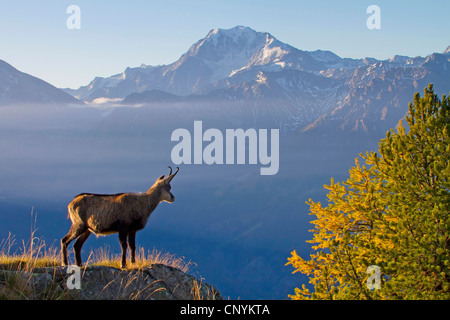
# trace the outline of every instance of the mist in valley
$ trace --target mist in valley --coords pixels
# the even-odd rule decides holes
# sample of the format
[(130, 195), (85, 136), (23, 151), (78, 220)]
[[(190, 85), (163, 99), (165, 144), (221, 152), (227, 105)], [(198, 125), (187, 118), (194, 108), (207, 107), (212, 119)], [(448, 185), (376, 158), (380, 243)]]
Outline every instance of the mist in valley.
[[(28, 239), (32, 222), (31, 210), (37, 214), (36, 234), (49, 244), (59, 248), (59, 242), (71, 226), (67, 217), (67, 205), (75, 195), (84, 192), (100, 193), (145, 192), (161, 174), (168, 174), (168, 166), (176, 167), (171, 158), (172, 148), (178, 143), (170, 140), (174, 129), (183, 128), (193, 133), (194, 120), (202, 120), (203, 130), (214, 128), (221, 130), (242, 128), (267, 129), (280, 129), (279, 171), (274, 175), (260, 175), (261, 164), (250, 164), (234, 165), (180, 164), (180, 172), (171, 184), (176, 200), (173, 204), (161, 203), (152, 215), (145, 229), (137, 233), (137, 244), (148, 250), (157, 249), (184, 257), (198, 265), (192, 272), (205, 278), (230, 298), (284, 299), (301, 280), (299, 275), (292, 275), (293, 268), (284, 266), (292, 249), (308, 255), (311, 246), (304, 241), (313, 238), (306, 200), (326, 201), (324, 185), (333, 177), (338, 181), (344, 180), (358, 153), (376, 149), (377, 137), (366, 135), (301, 134), (295, 130), (287, 131), (275, 116), (251, 105), (237, 104), (211, 104), (207, 108), (184, 103), (142, 105), (138, 106), (105, 106), (17, 105), (0, 107), (0, 238), (5, 239), (10, 231), (18, 239)], [(108, 246), (113, 253), (120, 253), (116, 234), (108, 237), (91, 237), (83, 249), (84, 261), (92, 248)]]

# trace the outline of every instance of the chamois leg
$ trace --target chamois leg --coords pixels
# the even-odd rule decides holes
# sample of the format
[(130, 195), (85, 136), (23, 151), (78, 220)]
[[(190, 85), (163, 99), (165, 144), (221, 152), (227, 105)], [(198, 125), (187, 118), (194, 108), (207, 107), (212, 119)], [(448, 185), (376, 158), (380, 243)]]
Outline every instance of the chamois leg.
[(128, 246), (130, 247), (131, 255), (131, 262), (134, 263), (135, 263), (135, 250), (136, 248), (135, 243), (135, 239), (136, 231), (135, 231), (128, 233)]
[(78, 226), (80, 225), (76, 226), (72, 225), (68, 233), (61, 240), (62, 261), (62, 266), (67, 266), (68, 264), (67, 252), (67, 248), (71, 241), (72, 241), (78, 237), (79, 235), (85, 231), (85, 228)]
[(126, 260), (127, 242), (127, 235), (128, 233), (124, 230), (119, 230), (119, 242), (121, 246), (122, 250), (122, 255), (121, 268), (126, 268)]
[(89, 230), (87, 230), (79, 236), (75, 243), (73, 247), (74, 249), (76, 265), (80, 267), (82, 266), (81, 251), (81, 249), (84, 243), (87, 239), (91, 233)]

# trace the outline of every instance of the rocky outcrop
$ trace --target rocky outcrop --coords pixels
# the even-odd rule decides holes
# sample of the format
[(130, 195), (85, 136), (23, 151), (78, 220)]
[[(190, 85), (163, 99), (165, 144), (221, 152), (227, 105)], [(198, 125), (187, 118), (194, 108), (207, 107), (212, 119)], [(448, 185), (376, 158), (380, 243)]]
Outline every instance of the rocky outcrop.
[[(0, 299), (65, 299), (88, 300), (211, 300), (223, 300), (221, 293), (212, 286), (175, 268), (160, 264), (155, 264), (151, 266), (133, 270), (124, 270), (112, 267), (102, 266), (89, 266), (80, 268), (78, 274), (67, 267), (54, 267), (36, 268), (30, 271), (0, 270)], [(76, 285), (79, 279), (79, 290)]]

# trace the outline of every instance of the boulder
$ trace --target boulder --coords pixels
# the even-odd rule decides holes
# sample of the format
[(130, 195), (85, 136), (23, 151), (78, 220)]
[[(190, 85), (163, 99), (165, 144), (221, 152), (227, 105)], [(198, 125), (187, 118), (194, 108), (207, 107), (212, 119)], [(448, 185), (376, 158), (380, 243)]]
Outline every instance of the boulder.
[[(79, 273), (65, 267), (53, 267), (35, 268), (30, 271), (12, 270), (0, 270), (0, 299), (64, 299), (87, 300), (223, 300), (221, 293), (214, 287), (176, 268), (160, 264), (154, 264), (150, 266), (138, 269), (122, 269), (105, 266), (87, 266), (78, 269)], [(76, 283), (80, 283), (77, 289)]]

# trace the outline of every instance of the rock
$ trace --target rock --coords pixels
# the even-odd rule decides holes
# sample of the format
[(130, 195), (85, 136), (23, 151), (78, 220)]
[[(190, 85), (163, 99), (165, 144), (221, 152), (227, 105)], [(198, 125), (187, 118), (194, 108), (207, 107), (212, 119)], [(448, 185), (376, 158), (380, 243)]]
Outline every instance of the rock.
[(212, 286), (175, 268), (160, 264), (155, 264), (146, 268), (125, 270), (112, 267), (102, 266), (87, 266), (79, 269), (80, 289), (71, 288), (77, 273), (69, 272), (68, 267), (54, 267), (36, 268), (28, 272), (22, 271), (0, 270), (0, 298), (7, 299), (51, 299), (104, 300), (204, 300), (224, 300), (220, 292)]

